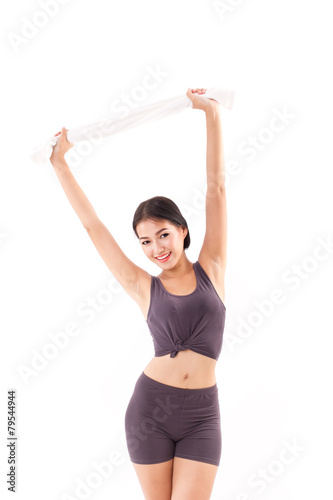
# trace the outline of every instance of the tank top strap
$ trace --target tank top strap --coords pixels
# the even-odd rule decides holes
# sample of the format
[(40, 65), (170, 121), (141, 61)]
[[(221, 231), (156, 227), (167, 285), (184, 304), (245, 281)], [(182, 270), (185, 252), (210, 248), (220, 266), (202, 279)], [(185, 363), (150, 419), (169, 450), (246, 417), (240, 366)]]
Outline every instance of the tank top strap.
[(200, 288), (212, 288), (212, 283), (210, 279), (205, 271), (202, 267), (198, 260), (197, 260), (194, 265), (195, 265), (197, 273), (196, 273), (198, 277), (199, 281), (199, 283), (198, 283)]
[(202, 288), (202, 280), (203, 278), (202, 273), (200, 267), (200, 265), (198, 261), (197, 261), (193, 263), (193, 266), (196, 278), (197, 283), (196, 290), (198, 290)]
[(205, 281), (206, 276), (207, 276), (205, 272), (200, 264), (198, 260), (192, 265), (194, 265), (197, 277), (198, 277), (199, 283), (199, 284), (203, 281)]
[(150, 302), (153, 308), (155, 305), (155, 301), (165, 297), (165, 293), (163, 287), (163, 285), (159, 282), (159, 278), (155, 275), (151, 275), (151, 285), (150, 294), (151, 292)]
[(150, 275), (151, 277), (151, 297), (154, 293), (155, 295), (158, 288), (157, 280), (156, 276), (152, 275)]

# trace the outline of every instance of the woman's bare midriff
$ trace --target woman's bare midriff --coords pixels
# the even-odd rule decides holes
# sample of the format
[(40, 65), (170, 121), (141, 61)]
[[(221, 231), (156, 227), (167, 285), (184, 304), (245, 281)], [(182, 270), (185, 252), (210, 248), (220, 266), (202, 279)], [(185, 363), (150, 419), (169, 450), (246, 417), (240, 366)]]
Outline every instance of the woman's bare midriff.
[(153, 358), (144, 369), (144, 373), (149, 377), (159, 382), (176, 387), (191, 389), (211, 387), (216, 384), (215, 368), (216, 364), (216, 360), (189, 350), (179, 351), (175, 357), (171, 359), (170, 354)]

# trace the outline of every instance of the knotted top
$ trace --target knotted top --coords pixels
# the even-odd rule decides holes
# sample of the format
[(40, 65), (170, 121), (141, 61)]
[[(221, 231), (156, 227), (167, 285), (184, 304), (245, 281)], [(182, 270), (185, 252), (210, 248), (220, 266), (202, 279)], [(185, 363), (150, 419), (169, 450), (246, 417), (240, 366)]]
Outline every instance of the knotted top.
[(221, 352), (225, 319), (226, 308), (216, 291), (210, 279), (198, 260), (193, 265), (197, 282), (195, 290), (187, 295), (178, 295), (172, 294), (166, 290), (157, 276), (151, 276), (151, 291), (147, 322), (154, 344), (155, 356), (162, 356), (169, 353), (172, 359), (180, 352), (188, 349), (203, 355), (217, 360)]
[(191, 346), (178, 339), (175, 344), (175, 350), (172, 351), (170, 355), (171, 358), (173, 358), (177, 355), (179, 351), (182, 351), (187, 349), (191, 349)]

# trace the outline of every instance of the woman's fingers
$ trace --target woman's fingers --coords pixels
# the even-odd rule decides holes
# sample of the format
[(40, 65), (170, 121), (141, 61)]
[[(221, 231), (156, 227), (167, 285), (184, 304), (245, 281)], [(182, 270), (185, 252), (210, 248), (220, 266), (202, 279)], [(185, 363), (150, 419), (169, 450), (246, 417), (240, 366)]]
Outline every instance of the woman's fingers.
[(201, 99), (201, 97), (205, 97), (204, 94), (205, 94), (207, 89), (202, 88), (198, 88), (194, 89), (189, 88), (186, 94), (192, 102), (192, 108), (195, 109), (200, 109), (204, 111), (206, 111), (211, 104), (209, 100), (210, 99), (204, 98), (206, 99)]
[(67, 130), (64, 126), (61, 130), (62, 131), (59, 131), (54, 135), (57, 136), (62, 133), (63, 130), (67, 135), (68, 128)]
[(201, 88), (197, 88), (195, 89), (191, 89), (192, 94), (194, 92), (201, 93), (205, 93), (207, 89)]
[(68, 141), (67, 132), (69, 130), (64, 127), (62, 127), (61, 130), (56, 133), (54, 137), (56, 137), (60, 135), (59, 139), (57, 142), (56, 147), (64, 153), (69, 149), (74, 146), (74, 143)]

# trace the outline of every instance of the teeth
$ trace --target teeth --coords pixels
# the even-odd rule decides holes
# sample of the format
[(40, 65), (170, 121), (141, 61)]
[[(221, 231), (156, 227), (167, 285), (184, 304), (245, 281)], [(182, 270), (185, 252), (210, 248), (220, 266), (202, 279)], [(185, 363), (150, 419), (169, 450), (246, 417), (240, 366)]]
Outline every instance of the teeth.
[(163, 255), (165, 256), (160, 257), (157, 257), (158, 260), (162, 260), (169, 256), (171, 252), (169, 252), (170, 253)]

